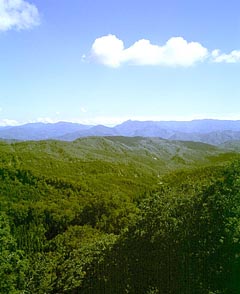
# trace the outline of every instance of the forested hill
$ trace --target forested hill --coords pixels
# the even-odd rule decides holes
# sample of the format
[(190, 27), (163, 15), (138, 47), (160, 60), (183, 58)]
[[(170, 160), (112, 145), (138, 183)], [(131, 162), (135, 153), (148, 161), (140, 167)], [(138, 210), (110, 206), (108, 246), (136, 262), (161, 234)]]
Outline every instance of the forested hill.
[[(157, 138), (129, 137), (112, 137), (93, 137), (83, 138), (70, 142), (66, 142), (53, 140), (41, 141), (13, 142), (0, 141), (1, 153), (9, 157), (9, 161), (3, 155), (0, 161), (5, 162), (10, 166), (18, 167), (19, 166), (29, 169), (35, 169), (42, 173), (49, 172), (57, 172), (54, 169), (61, 165), (74, 163), (74, 166), (81, 162), (101, 161), (113, 164), (118, 163), (124, 164), (129, 163), (143, 165), (148, 169), (157, 170), (161, 173), (172, 168), (194, 165), (200, 163), (211, 163), (213, 157), (226, 153), (226, 156), (234, 156), (234, 152), (227, 153), (224, 148), (218, 148), (214, 146), (198, 142), (182, 141), (174, 141)], [(60, 172), (69, 175), (64, 169)], [(75, 172), (74, 168), (71, 172), (72, 176)], [(57, 167), (54, 164), (58, 161)]]
[(35, 294), (118, 293), (148, 294), (153, 293), (199, 294), (220, 293), (239, 293), (239, 255), (240, 249), (239, 220), (240, 202), (239, 204), (240, 155), (206, 144), (137, 137), (115, 137), (94, 137), (84, 138), (71, 142), (54, 141), (0, 142), (0, 293), (4, 294), (37, 293)]

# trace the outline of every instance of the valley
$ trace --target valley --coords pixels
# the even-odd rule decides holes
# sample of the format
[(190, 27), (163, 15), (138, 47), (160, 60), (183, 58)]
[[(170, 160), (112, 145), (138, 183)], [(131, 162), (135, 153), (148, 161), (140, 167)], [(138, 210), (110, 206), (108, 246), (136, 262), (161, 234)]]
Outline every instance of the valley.
[[(1, 253), (0, 274), (2, 278), (0, 285), (0, 293), (127, 293), (194, 293), (206, 293), (214, 291), (237, 293), (239, 279), (233, 280), (239, 268), (237, 254), (240, 247), (238, 239), (239, 201), (240, 154), (232, 148), (219, 147), (199, 142), (166, 140), (159, 138), (108, 136), (80, 138), (72, 142), (53, 140), (29, 141), (10, 141), (2, 140), (0, 144), (0, 206), (1, 212), (0, 223)], [(207, 264), (210, 274), (205, 275), (201, 264)]]

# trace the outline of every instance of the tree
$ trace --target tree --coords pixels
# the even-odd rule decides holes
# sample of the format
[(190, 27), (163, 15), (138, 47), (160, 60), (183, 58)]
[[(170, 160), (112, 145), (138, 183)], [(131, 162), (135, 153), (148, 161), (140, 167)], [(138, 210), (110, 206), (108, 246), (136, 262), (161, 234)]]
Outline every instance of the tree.
[(24, 255), (22, 251), (17, 250), (17, 248), (15, 240), (11, 234), (10, 229), (9, 223), (6, 215), (1, 212), (0, 219), (0, 293), (9, 294), (17, 294), (23, 293), (23, 289), (25, 288), (25, 273), (27, 269), (28, 263), (26, 259), (24, 259)]

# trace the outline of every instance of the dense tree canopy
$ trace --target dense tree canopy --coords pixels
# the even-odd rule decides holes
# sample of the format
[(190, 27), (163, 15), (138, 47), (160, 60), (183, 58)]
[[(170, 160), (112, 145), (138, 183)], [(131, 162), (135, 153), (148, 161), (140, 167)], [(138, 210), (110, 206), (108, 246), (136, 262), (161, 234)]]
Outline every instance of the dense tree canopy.
[[(89, 160), (83, 160), (77, 152), (74, 158), (73, 146), (62, 143), (60, 150), (57, 142), (24, 143), (1, 144), (0, 174), (0, 294), (35, 293), (39, 294), (50, 293), (68, 294), (83, 293), (134, 293), (213, 294), (238, 294), (240, 289), (239, 275), (240, 267), (240, 164), (237, 154), (217, 154), (204, 164), (196, 159), (195, 166), (175, 163), (175, 167), (167, 168), (161, 173), (151, 154), (146, 158), (139, 153), (138, 157), (126, 155), (122, 160), (117, 150), (108, 150), (109, 146), (104, 140), (97, 155), (88, 151)], [(106, 153), (102, 150), (102, 146), (106, 149)]]

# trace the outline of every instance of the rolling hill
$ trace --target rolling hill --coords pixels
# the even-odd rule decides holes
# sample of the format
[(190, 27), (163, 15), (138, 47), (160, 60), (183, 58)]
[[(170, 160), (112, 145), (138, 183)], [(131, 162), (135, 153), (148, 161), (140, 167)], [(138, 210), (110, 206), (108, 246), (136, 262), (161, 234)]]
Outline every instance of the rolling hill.
[[(231, 260), (238, 265), (239, 231), (239, 154), (222, 148), (203, 143), (188, 141), (176, 141), (157, 138), (112, 136), (104, 137), (84, 137), (71, 142), (51, 140), (15, 142), (7, 141), (0, 141), (0, 225), (1, 252), (0, 273), (1, 278), (0, 293), (135, 293), (179, 293), (173, 290), (188, 285), (191, 293), (198, 289), (197, 293), (209, 293), (209, 286), (202, 275), (203, 271), (199, 264), (207, 264), (211, 274), (211, 280), (216, 281), (218, 293), (225, 293), (219, 281), (228, 279), (228, 288), (235, 283), (229, 278), (238, 277), (239, 265), (235, 271), (230, 271), (226, 263), (232, 251)], [(186, 277), (182, 267), (189, 268), (190, 274)], [(130, 273), (133, 278), (129, 282), (124, 273)], [(169, 285), (169, 273), (175, 279)], [(149, 292), (153, 286), (161, 291)], [(189, 267), (189, 261), (197, 267)], [(175, 269), (180, 269), (180, 276)]]
[[(148, 173), (161, 174), (169, 170), (179, 168), (192, 167), (201, 164), (211, 164), (213, 158), (220, 156), (222, 154), (227, 157), (238, 156), (233, 152), (226, 152), (223, 148), (219, 148), (208, 144), (197, 142), (168, 140), (157, 138), (133, 137), (111, 136), (105, 137), (87, 137), (78, 139), (72, 142), (52, 140), (16, 142), (1, 142), (0, 149), (2, 155), (0, 162), (16, 168), (21, 168), (33, 170), (38, 170), (42, 174), (49, 173), (53, 174), (58, 173), (61, 166), (61, 174), (67, 177), (79, 176), (79, 169), (82, 164), (91, 164), (91, 162), (98, 162), (102, 164), (116, 165), (121, 164), (125, 166), (131, 165), (142, 174), (141, 169)], [(68, 171), (71, 165), (71, 172)], [(64, 167), (68, 165), (68, 169)]]

